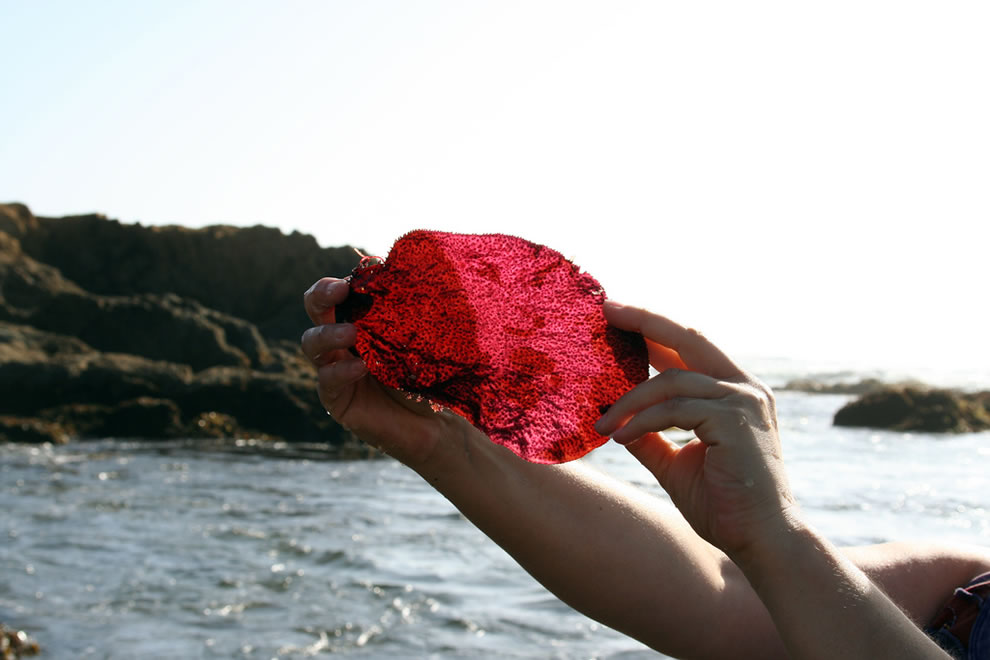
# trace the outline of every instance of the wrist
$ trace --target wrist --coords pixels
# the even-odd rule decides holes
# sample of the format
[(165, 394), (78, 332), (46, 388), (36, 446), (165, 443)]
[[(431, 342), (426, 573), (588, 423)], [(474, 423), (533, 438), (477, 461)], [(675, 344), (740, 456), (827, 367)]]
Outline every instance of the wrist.
[(426, 445), (430, 447), (429, 451), (419, 453), (403, 462), (429, 482), (434, 484), (439, 479), (452, 474), (463, 473), (465, 467), (470, 461), (473, 447), (479, 444), (479, 439), (489, 443), (487, 438), (464, 418), (448, 410), (437, 413), (436, 423), (431, 425), (430, 432), (431, 437)]
[(750, 543), (728, 556), (736, 564), (765, 604), (778, 600), (783, 592), (797, 588), (806, 590), (812, 588), (833, 589), (841, 582), (843, 592), (851, 595), (855, 593), (864, 594), (870, 589), (869, 579), (809, 524), (802, 517), (796, 507), (782, 511), (782, 515), (766, 524)]
[(728, 557), (749, 577), (751, 573), (758, 577), (765, 570), (772, 570), (805, 545), (818, 545), (821, 541), (818, 535), (802, 517), (796, 505), (782, 509), (778, 514), (760, 521), (758, 525), (753, 526), (747, 542), (736, 547), (724, 549)]

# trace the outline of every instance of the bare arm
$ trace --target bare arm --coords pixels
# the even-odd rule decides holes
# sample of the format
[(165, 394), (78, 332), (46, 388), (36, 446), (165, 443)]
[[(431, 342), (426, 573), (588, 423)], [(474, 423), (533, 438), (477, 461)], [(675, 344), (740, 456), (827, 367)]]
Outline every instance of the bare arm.
[[(527, 464), (472, 429), (460, 448), (452, 445), (449, 463), (438, 455), (420, 473), (540, 582), (573, 608), (666, 654), (681, 658), (788, 658), (774, 623), (744, 574), (723, 553), (701, 539), (674, 509), (656, 498), (580, 463), (557, 466)], [(840, 552), (903, 608), (920, 625), (931, 619), (940, 603), (958, 586), (990, 566), (985, 552), (927, 544), (890, 544), (844, 549)], [(717, 621), (719, 636), (708, 632)], [(830, 576), (827, 588), (836, 588)]]
[(990, 571), (990, 552), (983, 547), (954, 544), (907, 542), (892, 542), (874, 545), (842, 548), (841, 551), (893, 600), (917, 626), (924, 626), (932, 620), (955, 589), (980, 574)]
[[(348, 351), (355, 338), (353, 325), (334, 323), (334, 309), (349, 293), (346, 283), (326, 278), (307, 291), (304, 305), (316, 325), (303, 336), (302, 349), (318, 368), (321, 401), (333, 417), (364, 439), (414, 469), (551, 591), (576, 609), (661, 651), (680, 657), (727, 657), (723, 648), (732, 648), (738, 658), (748, 657), (740, 651), (748, 644), (754, 658), (773, 658), (772, 648), (782, 649), (770, 620), (747, 583), (721, 553), (697, 536), (671, 506), (579, 463), (555, 466), (529, 464), (493, 442), (462, 418), (450, 412), (437, 412), (381, 385), (368, 375), (363, 363)], [(724, 633), (716, 637), (703, 633), (712, 617), (717, 615)]]
[[(480, 435), (471, 434), (461, 447), (449, 446), (449, 453), (419, 472), (485, 533), (512, 555), (530, 574), (572, 607), (665, 653), (682, 658), (784, 658), (783, 649), (768, 615), (741, 575), (722, 553), (698, 537), (675, 510), (657, 499), (579, 463), (555, 466), (529, 464)], [(719, 620), (720, 636), (704, 634), (709, 621)]]
[[(804, 519), (790, 490), (782, 459), (773, 395), (762, 383), (744, 372), (701, 335), (644, 310), (606, 303), (606, 314), (613, 326), (641, 332), (647, 339), (675, 350), (692, 371), (668, 369), (624, 395), (599, 422), (599, 430), (622, 442), (654, 474), (695, 531), (727, 554), (742, 572), (767, 609), (791, 657), (811, 659), (843, 658), (948, 658), (845, 554), (818, 534)], [(697, 438), (681, 448), (667, 441), (658, 431), (674, 426), (695, 431)]]
[[(334, 322), (333, 307), (347, 296), (347, 284), (324, 279), (306, 294), (306, 307), (317, 326), (305, 334), (302, 348), (318, 367), (321, 400), (332, 415), (367, 441), (412, 467), (544, 585), (575, 608), (670, 655), (687, 658), (786, 658), (785, 648), (768, 613), (743, 573), (721, 552), (698, 536), (675, 510), (640, 491), (579, 464), (550, 466), (529, 464), (495, 444), (460, 417), (449, 413), (436, 413), (398, 393), (381, 387), (347, 349), (354, 343), (354, 327)], [(872, 576), (895, 587), (910, 562), (879, 552), (865, 551), (853, 559), (864, 564)], [(651, 344), (651, 358), (659, 364), (684, 366), (675, 352)], [(933, 609), (936, 605), (921, 603), (919, 610)], [(718, 625), (719, 635), (710, 635), (711, 626)], [(636, 443), (641, 450), (650, 444)]]

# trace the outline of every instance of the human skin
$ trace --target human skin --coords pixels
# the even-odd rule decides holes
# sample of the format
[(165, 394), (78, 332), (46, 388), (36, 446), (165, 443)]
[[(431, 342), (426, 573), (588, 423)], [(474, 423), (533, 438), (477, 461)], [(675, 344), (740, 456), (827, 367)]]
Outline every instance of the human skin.
[[(621, 442), (656, 476), (680, 511), (578, 462), (552, 466), (527, 463), (491, 441), (461, 417), (447, 411), (438, 412), (380, 384), (350, 351), (356, 335), (353, 325), (335, 323), (334, 308), (348, 296), (348, 283), (325, 277), (307, 291), (303, 302), (315, 326), (302, 337), (303, 351), (317, 367), (320, 399), (330, 414), (359, 437), (415, 470), (552, 592), (578, 610), (665, 653), (681, 658), (816, 658), (853, 657), (947, 658), (915, 625), (929, 620), (954, 588), (990, 566), (984, 550), (919, 544), (888, 544), (838, 550), (807, 525), (790, 492), (782, 462), (772, 394), (699, 334), (640, 309), (606, 303), (605, 312), (611, 324), (644, 334), (658, 376), (628, 392), (599, 422), (599, 430)], [(656, 431), (673, 425), (694, 430), (699, 439), (679, 449)]]

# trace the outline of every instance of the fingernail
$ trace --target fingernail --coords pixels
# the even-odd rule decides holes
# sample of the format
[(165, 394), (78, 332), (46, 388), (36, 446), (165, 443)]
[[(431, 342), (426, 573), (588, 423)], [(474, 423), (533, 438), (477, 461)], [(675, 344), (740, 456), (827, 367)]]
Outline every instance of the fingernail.
[(600, 418), (594, 425), (594, 430), (601, 435), (606, 435), (609, 428), (609, 425), (607, 419), (607, 415)]
[(344, 341), (348, 339), (353, 331), (352, 326), (348, 325), (340, 325), (335, 328), (333, 332), (333, 336), (335, 340), (340, 341)]
[(367, 371), (366, 366), (363, 361), (355, 360), (348, 368), (348, 370), (353, 377), (357, 377), (364, 374)]

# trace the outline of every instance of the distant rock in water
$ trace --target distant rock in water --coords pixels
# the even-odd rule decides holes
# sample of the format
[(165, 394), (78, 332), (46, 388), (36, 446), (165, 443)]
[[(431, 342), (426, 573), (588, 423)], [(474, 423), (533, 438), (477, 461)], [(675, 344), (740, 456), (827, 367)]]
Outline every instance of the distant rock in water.
[(876, 390), (884, 386), (883, 382), (877, 379), (869, 378), (853, 381), (828, 382), (812, 378), (800, 378), (791, 380), (779, 389), (817, 394), (852, 394), (859, 395)]
[(26, 657), (33, 656), (37, 656), (41, 651), (39, 644), (23, 631), (10, 629), (0, 622), (0, 660), (19, 660)]
[(60, 442), (72, 437), (261, 437), (292, 442), (324, 442), (351, 446), (357, 441), (326, 414), (316, 395), (316, 373), (300, 352), (299, 337), (311, 323), (302, 309), (302, 292), (322, 275), (344, 276), (356, 265), (357, 255), (348, 248), (320, 248), (313, 237), (260, 226), (241, 229), (225, 226), (192, 229), (121, 224), (98, 215), (57, 218), (37, 218), (22, 204), (0, 204), (0, 441)]
[(876, 378), (863, 378), (858, 380), (844, 381), (834, 381), (826, 379), (812, 378), (792, 379), (779, 389), (789, 391), (795, 391), (816, 394), (844, 394), (861, 395), (893, 386), (904, 387), (914, 387), (925, 388), (924, 384), (917, 381), (903, 381), (896, 383), (888, 383)]
[(953, 390), (897, 385), (883, 387), (867, 393), (844, 406), (835, 414), (833, 422), (836, 426), (876, 428), (901, 431), (946, 432), (958, 433), (978, 431), (990, 429), (990, 392), (966, 393)]

